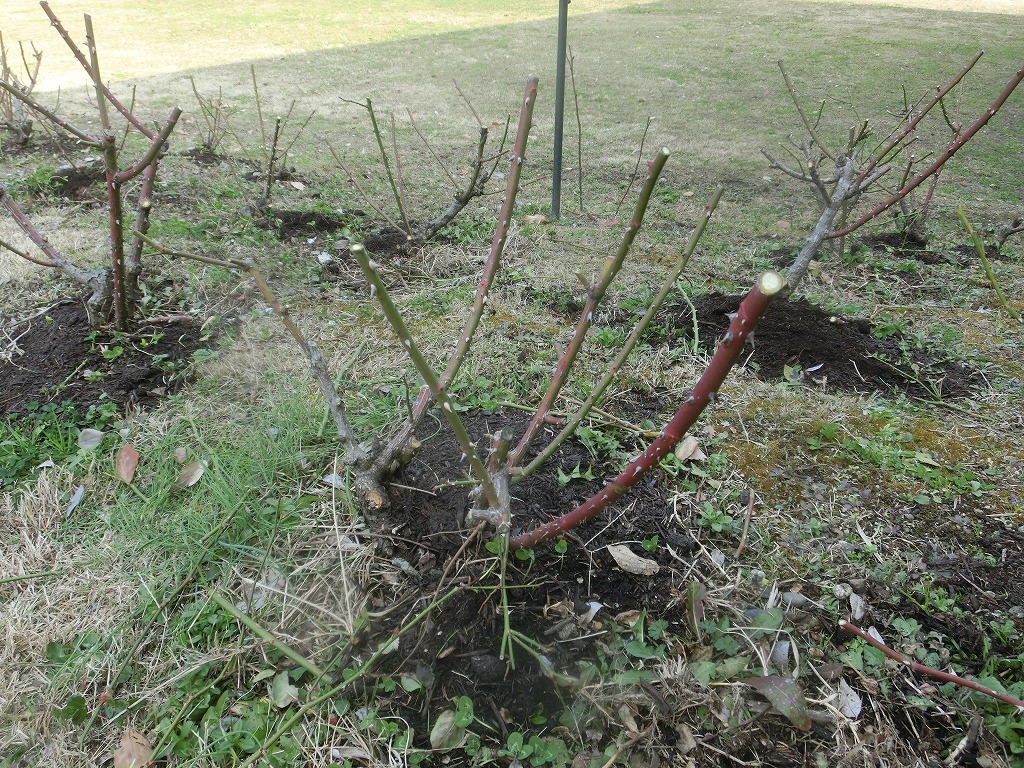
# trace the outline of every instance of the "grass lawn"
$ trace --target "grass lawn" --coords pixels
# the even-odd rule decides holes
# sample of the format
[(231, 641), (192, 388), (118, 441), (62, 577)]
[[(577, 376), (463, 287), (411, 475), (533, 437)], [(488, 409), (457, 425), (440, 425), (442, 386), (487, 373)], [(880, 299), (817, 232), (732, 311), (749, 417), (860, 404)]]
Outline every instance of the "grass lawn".
[[(464, 522), (466, 464), (436, 412), (419, 433), (420, 454), (392, 474), (390, 512), (368, 513), (344, 468), (342, 449), (304, 355), (242, 269), (148, 255), (142, 313), (156, 323), (129, 335), (82, 331), (81, 347), (43, 351), (82, 292), (77, 285), (0, 247), (0, 381), (12, 382), (63, 355), (72, 366), (0, 427), (0, 766), (164, 765), (457, 766), (793, 765), (1024, 766), (1024, 730), (1013, 706), (901, 666), (837, 624), (850, 619), (915, 661), (1024, 698), (1024, 337), (1021, 332), (1024, 234), (1009, 235), (984, 271), (957, 212), (960, 207), (987, 243), (1024, 211), (1024, 92), (1017, 92), (942, 172), (920, 241), (898, 237), (910, 218), (885, 213), (837, 250), (825, 249), (792, 299), (756, 333), (717, 401), (690, 432), (698, 443), (661, 461), (650, 482), (565, 539), (512, 555)], [(911, 104), (949, 80), (980, 49), (985, 55), (942, 104), (949, 124), (970, 125), (1023, 64), (1024, 2), (729, 0), (684, 3), (574, 0), (569, 27), (575, 90), (568, 88), (562, 219), (550, 223), (556, 2), (420, 0), (343, 3), (160, 4), (73, 0), (53, 7), (79, 40), (83, 10), (93, 14), (104, 78), (151, 125), (184, 108), (160, 169), (150, 235), (170, 249), (256, 263), (305, 335), (323, 352), (360, 440), (387, 440), (410, 408), (420, 381), (351, 256), (351, 243), (367, 238), (389, 292), (429, 362), (441, 369), (468, 312), (497, 219), (508, 159), (500, 158), (490, 187), (437, 236), (406, 250), (388, 247), (386, 218), (400, 218), (361, 99), (372, 98), (413, 224), (438, 216), (467, 177), (482, 125), (495, 152), (530, 74), (541, 78), (521, 191), (480, 332), (451, 393), (477, 438), (511, 422), (520, 432), (584, 306), (584, 287), (624, 236), (645, 165), (661, 146), (672, 151), (624, 270), (596, 313), (581, 360), (553, 412), (569, 416), (604, 372), (721, 185), (724, 196), (688, 266), (600, 405), (536, 479), (512, 486), (514, 524), (559, 515), (584, 499), (654, 439), (706, 366), (733, 300), (765, 269), (787, 267), (821, 213), (809, 188), (769, 165), (762, 149), (790, 166), (806, 133), (777, 64), (781, 61), (822, 141), (840, 149), (865, 120), (880, 143)], [(62, 194), (60, 166), (96, 151), (46, 139), (38, 127), (28, 150), (1, 133), (0, 181), (55, 246), (83, 265), (101, 265), (108, 243), (101, 183)], [(0, 24), (6, 46), (29, 39), (45, 51), (37, 96), (72, 121), (97, 129), (84, 78), (34, 2), (8, 0)], [(145, 408), (123, 408), (96, 393), (127, 375), (143, 359)], [(937, 111), (916, 133), (919, 161), (946, 148), (951, 131)], [(286, 114), (269, 201), (264, 199), (265, 134)], [(0, 241), (30, 251), (31, 243), (2, 208)], [(126, 442), (141, 456), (133, 482), (120, 480)], [(154, 350), (186, 347), (182, 361)], [(895, 167), (878, 194), (898, 187)]]

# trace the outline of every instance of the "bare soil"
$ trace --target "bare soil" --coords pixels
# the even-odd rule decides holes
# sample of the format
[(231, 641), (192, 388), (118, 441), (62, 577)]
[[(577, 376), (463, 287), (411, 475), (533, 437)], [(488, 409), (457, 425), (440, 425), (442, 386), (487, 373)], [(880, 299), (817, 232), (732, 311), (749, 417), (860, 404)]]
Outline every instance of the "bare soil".
[[(881, 339), (874, 335), (874, 327), (868, 320), (827, 312), (802, 298), (774, 302), (758, 326), (746, 363), (760, 378), (840, 391), (893, 393), (903, 392), (916, 397), (965, 398), (985, 382), (980, 375), (962, 362), (938, 359), (923, 350), (908, 348), (899, 332)], [(696, 335), (701, 346), (711, 350), (728, 327), (730, 314), (736, 311), (743, 297), (714, 294), (695, 297), (692, 302), (696, 315)], [(694, 337), (694, 318), (689, 305), (681, 302), (662, 309), (658, 319), (659, 329), (652, 331), (653, 339), (665, 338), (673, 343), (691, 343)]]
[(0, 362), (0, 410), (8, 414), (21, 413), (29, 403), (60, 403), (69, 401), (77, 405), (87, 406), (102, 402), (112, 402), (122, 407), (150, 405), (172, 393), (184, 383), (180, 363), (187, 362), (194, 351), (209, 343), (197, 325), (179, 322), (170, 325), (149, 327), (130, 335), (117, 336), (90, 328), (83, 299), (63, 300), (26, 320), (5, 322), (12, 342)]
[[(541, 642), (552, 670), (572, 675), (582, 661), (596, 662), (607, 649), (602, 638), (618, 613), (645, 610), (650, 620), (663, 619), (680, 638), (690, 636), (685, 612), (687, 584), (702, 578), (697, 548), (715, 546), (698, 526), (691, 507), (672, 501), (673, 480), (657, 471), (612, 508), (568, 534), (568, 553), (560, 555), (550, 543), (537, 547), (526, 562), (509, 557), (508, 594), (513, 628)], [(564, 712), (578, 692), (561, 684), (521, 649), (513, 671), (496, 655), (504, 628), (498, 591), (464, 591), (435, 612), (417, 633), (405, 636), (388, 672), (431, 680), (427, 702), (397, 690), (392, 701), (426, 748), (429, 725), (461, 695), (472, 698), (477, 718), (496, 732), (536, 728), (544, 713)], [(872, 575), (856, 587), (871, 607), (862, 624), (889, 626), (893, 618), (916, 619), (924, 628), (943, 634), (930, 650), (947, 650), (973, 674), (981, 674), (988, 653), (1012, 653), (1010, 648), (985, 647), (988, 616), (1017, 612), (1017, 628), (1023, 630), (1024, 534), (965, 506), (956, 516), (894, 524), (888, 533), (895, 542), (918, 526), (931, 526), (933, 532), (912, 579), (924, 579), (973, 606), (974, 615), (916, 604), (897, 585)], [(446, 484), (466, 478), (466, 464), (458, 446), (444, 430), (429, 439), (394, 479), (392, 508), (383, 527), (392, 534), (390, 556), (404, 563), (405, 581), (398, 601), (421, 605), (454, 583), (476, 583), (490, 555), (466, 527), (467, 487)], [(620, 468), (597, 460), (580, 444), (569, 440), (544, 469), (513, 489), (514, 530), (534, 526), (581, 503)], [(832, 741), (831, 725), (819, 722), (807, 737), (768, 717), (728, 746), (732, 760), (764, 761), (766, 744), (772, 744), (781, 765), (798, 764), (810, 741)], [(934, 710), (895, 712), (893, 724), (915, 746), (921, 759), (939, 759), (963, 734)], [(658, 722), (654, 747), (670, 765), (677, 759), (675, 722), (686, 701), (677, 699), (668, 687), (638, 683), (627, 694)], [(801, 632), (814, 633), (817, 645), (831, 646), (837, 658), (851, 639), (835, 633), (836, 616), (810, 606), (827, 598), (812, 587), (802, 593), (813, 602), (791, 619)], [(486, 435), (509, 424), (520, 430), (527, 418), (520, 412), (467, 415), (467, 425), (483, 450)], [(659, 571), (652, 576), (631, 574), (618, 567), (606, 548), (612, 544), (627, 544), (636, 555), (658, 563)], [(577, 465), (593, 465), (596, 479), (559, 483), (558, 469), (570, 474)], [(963, 555), (966, 544), (989, 555), (988, 562)], [(592, 601), (602, 604), (595, 624), (584, 619)], [(648, 552), (640, 543), (656, 536), (659, 546)], [(762, 598), (755, 592), (744, 596), (756, 607)], [(877, 695), (865, 677), (863, 693)], [(493, 573), (481, 584), (494, 584)]]

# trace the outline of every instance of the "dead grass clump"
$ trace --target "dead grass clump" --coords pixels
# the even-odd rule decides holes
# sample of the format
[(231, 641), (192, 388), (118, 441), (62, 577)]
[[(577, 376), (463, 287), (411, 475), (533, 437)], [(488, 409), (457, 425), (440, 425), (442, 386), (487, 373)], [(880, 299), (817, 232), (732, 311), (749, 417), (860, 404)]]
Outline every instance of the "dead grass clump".
[(102, 562), (109, 546), (106, 540), (90, 542), (88, 549), (68, 544), (68, 538), (61, 530), (72, 482), (69, 474), (48, 469), (18, 497), (11, 493), (0, 495), (0, 578), (0, 621), (4, 638), (0, 648), (0, 679), (0, 719), (12, 724), (8, 729), (0, 729), (0, 754), (9, 755), (31, 749), (42, 766), (82, 765), (88, 758), (78, 749), (77, 740), (52, 712), (75, 692), (91, 697), (103, 684), (104, 653), (99, 653), (87, 663), (75, 668), (49, 660), (48, 647), (52, 643), (74, 649), (89, 633), (108, 638), (124, 618), (125, 605), (133, 603), (138, 590), (129, 574)]

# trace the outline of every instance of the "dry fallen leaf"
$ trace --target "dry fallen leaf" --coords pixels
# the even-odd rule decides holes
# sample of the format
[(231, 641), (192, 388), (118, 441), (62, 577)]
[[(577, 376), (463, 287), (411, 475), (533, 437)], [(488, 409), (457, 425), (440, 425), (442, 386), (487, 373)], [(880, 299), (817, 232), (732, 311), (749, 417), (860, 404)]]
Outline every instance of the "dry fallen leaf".
[(122, 736), (119, 747), (112, 755), (114, 768), (142, 768), (152, 759), (153, 748), (146, 736), (133, 728), (128, 728)]
[(86, 450), (91, 450), (95, 448), (101, 443), (104, 436), (104, 432), (94, 429), (88, 428), (83, 430), (79, 433), (78, 440), (78, 444), (81, 449)]
[(693, 461), (697, 462), (705, 460), (707, 457), (700, 447), (700, 443), (698, 439), (691, 435), (687, 435), (677, 446), (674, 452), (677, 459), (682, 462)]
[(635, 555), (626, 545), (609, 545), (607, 549), (620, 568), (629, 573), (648, 576), (655, 574), (661, 569), (655, 561)]
[(197, 483), (205, 471), (206, 466), (206, 462), (202, 460), (197, 460), (184, 465), (181, 469), (178, 477), (175, 482), (175, 486), (182, 489), (191, 487)]
[(305, 189), (305, 184), (299, 181), (290, 181), (289, 184), (295, 189), (300, 191)]
[(523, 216), (523, 222), (527, 224), (546, 224), (550, 223), (550, 219), (542, 214), (532, 214)]
[(124, 483), (130, 484), (134, 477), (140, 458), (139, 454), (130, 443), (125, 443), (119, 451), (117, 455), (116, 464), (116, 469), (117, 477)]
[(838, 689), (838, 710), (845, 716), (850, 719), (856, 719), (860, 714), (863, 707), (863, 703), (859, 694), (850, 686), (845, 681), (840, 679)]

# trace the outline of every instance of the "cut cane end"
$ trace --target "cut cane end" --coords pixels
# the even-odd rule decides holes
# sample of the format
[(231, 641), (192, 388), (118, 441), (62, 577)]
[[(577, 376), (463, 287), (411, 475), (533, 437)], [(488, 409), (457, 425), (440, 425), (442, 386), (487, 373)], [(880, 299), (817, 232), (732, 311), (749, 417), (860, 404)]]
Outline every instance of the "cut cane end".
[(762, 274), (758, 282), (758, 288), (761, 293), (766, 296), (773, 296), (781, 291), (785, 284), (785, 279), (780, 273), (773, 271), (769, 271)]

